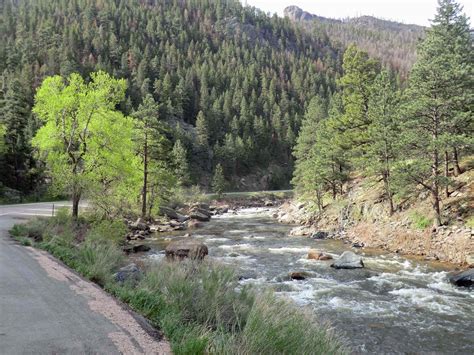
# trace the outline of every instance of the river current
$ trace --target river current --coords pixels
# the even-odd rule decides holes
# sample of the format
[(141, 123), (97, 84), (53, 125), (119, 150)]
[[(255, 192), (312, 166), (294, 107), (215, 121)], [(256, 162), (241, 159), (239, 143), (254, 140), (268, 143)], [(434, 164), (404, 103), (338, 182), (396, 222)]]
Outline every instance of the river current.
[[(355, 353), (375, 353), (379, 354), (412, 353), (474, 354), (474, 290), (458, 288), (448, 283), (447, 276), (452, 266), (412, 259), (379, 251), (355, 250), (349, 245), (333, 240), (314, 240), (304, 237), (289, 237), (291, 226), (279, 224), (271, 216), (272, 211), (267, 209), (244, 209), (235, 214), (230, 213), (215, 217), (201, 228), (192, 232), (191, 238), (202, 240), (209, 248), (209, 257), (217, 259), (224, 263), (235, 266), (242, 278), (242, 283), (251, 283), (270, 287), (282, 296), (292, 299), (298, 306), (311, 308), (323, 322), (329, 322), (348, 344)], [(307, 252), (312, 248), (331, 255), (336, 259), (344, 250), (352, 250), (362, 256), (366, 267), (358, 270), (336, 270), (330, 267), (331, 261), (307, 260)], [(169, 236), (161, 233), (153, 243), (150, 258), (159, 259), (163, 257), (164, 249), (171, 239), (183, 237), (186, 231)], [(288, 280), (288, 272), (303, 271), (309, 275), (305, 280)]]

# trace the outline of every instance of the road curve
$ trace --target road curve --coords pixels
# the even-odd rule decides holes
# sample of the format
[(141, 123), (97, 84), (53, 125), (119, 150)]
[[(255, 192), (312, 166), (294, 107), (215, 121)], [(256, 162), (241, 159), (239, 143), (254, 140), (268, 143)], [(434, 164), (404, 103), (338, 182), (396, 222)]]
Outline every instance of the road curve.
[[(16, 223), (20, 223), (35, 215), (50, 216), (52, 212), (52, 203), (37, 203), (33, 204), (0, 206), (0, 351), (1, 355), (18, 354), (171, 354), (170, 346), (148, 324), (144, 319), (130, 312), (96, 285), (85, 280), (43, 251), (19, 245), (9, 237), (8, 230)], [(68, 206), (67, 202), (55, 202), (55, 210), (59, 205)]]

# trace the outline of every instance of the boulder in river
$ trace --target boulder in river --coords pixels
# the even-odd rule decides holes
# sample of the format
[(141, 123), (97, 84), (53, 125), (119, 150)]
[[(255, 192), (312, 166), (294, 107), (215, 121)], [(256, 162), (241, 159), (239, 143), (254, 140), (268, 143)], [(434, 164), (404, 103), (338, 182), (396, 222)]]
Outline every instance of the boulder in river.
[(306, 272), (302, 271), (294, 271), (296, 272), (291, 272), (289, 273), (289, 277), (294, 280), (305, 280), (308, 276), (308, 274)]
[(308, 254), (307, 258), (313, 260), (322, 260), (320, 261), (327, 260), (331, 260), (332, 258), (332, 256), (327, 254), (325, 254), (317, 250), (313, 249), (311, 249), (308, 253)]
[(135, 244), (133, 245), (128, 245), (124, 247), (123, 248), (124, 252), (128, 253), (126, 254), (132, 253), (145, 252), (150, 250), (151, 249), (148, 245), (142, 244)]
[(457, 273), (449, 275), (449, 281), (453, 284), (457, 286), (470, 287), (474, 286), (474, 269), (471, 268), (462, 272)]
[(313, 233), (310, 238), (313, 239), (326, 239), (328, 237), (328, 233), (324, 231), (320, 231)]
[(195, 228), (199, 228), (202, 227), (202, 223), (197, 220), (193, 219), (187, 222), (187, 228), (191, 229)]
[(205, 214), (196, 210), (192, 210), (190, 214), (190, 218), (193, 219), (203, 222), (206, 222), (210, 220), (210, 215)]
[(171, 208), (162, 206), (159, 210), (160, 214), (165, 216), (173, 220), (176, 220), (180, 222), (183, 222), (189, 219), (189, 217), (181, 214)]
[(350, 251), (346, 251), (330, 266), (336, 269), (350, 269), (363, 268), (364, 264), (362, 258), (354, 253)]
[(136, 281), (140, 280), (142, 274), (140, 270), (137, 266), (136, 264), (132, 263), (122, 268), (121, 268), (113, 275), (115, 280), (118, 282), (124, 282), (130, 280)]
[(299, 227), (294, 227), (294, 228), (290, 230), (289, 235), (292, 236), (307, 236), (312, 234), (312, 230), (311, 227), (303, 226), (297, 226)]
[(179, 241), (175, 241), (169, 244), (165, 250), (166, 258), (169, 260), (181, 260), (185, 258), (189, 258), (193, 259), (202, 260), (208, 253), (208, 247), (203, 243), (198, 241), (192, 240), (181, 240)]

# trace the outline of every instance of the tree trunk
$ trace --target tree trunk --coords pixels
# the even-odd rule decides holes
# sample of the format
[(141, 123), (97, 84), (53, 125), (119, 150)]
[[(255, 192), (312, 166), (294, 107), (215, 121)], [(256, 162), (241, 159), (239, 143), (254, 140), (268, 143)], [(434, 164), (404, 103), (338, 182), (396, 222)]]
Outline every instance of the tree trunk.
[(145, 132), (144, 153), (144, 162), (143, 177), (142, 198), (142, 217), (145, 217), (147, 213), (147, 202), (148, 172), (148, 148), (147, 133), (146, 131), (147, 127), (145, 127)]
[(75, 221), (76, 220), (78, 219), (79, 205), (81, 194), (80, 192), (74, 191), (72, 197), (72, 217)]
[(463, 172), (459, 164), (459, 157), (458, 150), (455, 146), (453, 149), (453, 154), (454, 168), (455, 176), (457, 176), (463, 173)]
[(390, 214), (392, 216), (395, 211), (394, 206), (392, 193), (391, 190), (389, 178), (389, 174), (388, 172), (384, 172), (383, 175), (383, 180), (386, 193), (388, 202), (389, 202)]
[[(433, 207), (434, 208), (437, 227), (438, 226), (442, 225), (441, 218), (440, 206), (439, 187), (439, 154), (436, 148), (433, 151), (433, 160), (432, 169), (433, 181), (431, 190)], [(437, 135), (433, 136), (435, 142), (437, 139)]]
[[(450, 178), (449, 177), (449, 155), (448, 151), (445, 151), (445, 167), (444, 171), (446, 179)], [(448, 198), (450, 195), (449, 188), (449, 186), (446, 180), (445, 193), (446, 197)]]

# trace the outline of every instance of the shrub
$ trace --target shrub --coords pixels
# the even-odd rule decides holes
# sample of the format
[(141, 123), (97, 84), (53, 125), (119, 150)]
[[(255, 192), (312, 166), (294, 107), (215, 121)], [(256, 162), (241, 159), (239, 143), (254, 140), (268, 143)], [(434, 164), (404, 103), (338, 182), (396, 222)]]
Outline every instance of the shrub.
[(124, 222), (120, 220), (99, 220), (94, 223), (88, 233), (87, 232), (86, 240), (90, 241), (101, 242), (110, 242), (115, 245), (122, 245), (125, 241), (125, 236), (127, 232), (127, 228)]
[(433, 220), (423, 215), (417, 211), (415, 211), (410, 214), (410, 217), (411, 221), (415, 228), (422, 230), (423, 230), (432, 225), (433, 221)]

